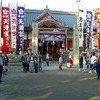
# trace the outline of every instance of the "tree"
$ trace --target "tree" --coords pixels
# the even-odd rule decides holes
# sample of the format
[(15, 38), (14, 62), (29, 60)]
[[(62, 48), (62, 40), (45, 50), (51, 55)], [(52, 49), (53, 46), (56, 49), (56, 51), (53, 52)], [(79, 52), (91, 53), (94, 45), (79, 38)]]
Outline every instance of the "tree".
[(94, 21), (95, 25), (97, 25), (97, 21), (96, 14), (97, 11), (100, 11), (100, 8), (95, 8), (97, 9), (93, 9), (94, 15)]

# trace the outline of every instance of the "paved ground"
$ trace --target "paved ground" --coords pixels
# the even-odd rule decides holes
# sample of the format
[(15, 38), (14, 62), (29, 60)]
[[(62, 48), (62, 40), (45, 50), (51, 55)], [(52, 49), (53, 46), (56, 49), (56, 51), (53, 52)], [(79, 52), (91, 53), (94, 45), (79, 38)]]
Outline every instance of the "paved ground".
[(92, 74), (80, 72), (79, 73), (77, 68), (67, 69), (63, 66), (63, 70), (61, 71), (58, 70), (58, 67), (56, 63), (56, 65), (52, 64), (48, 68), (44, 63), (44, 69), (42, 72), (36, 73), (23, 73), (22, 71), (22, 67), (20, 66), (9, 66), (9, 71), (7, 75), (3, 75), (3, 79), (2, 77), (3, 82), (4, 83), (0, 84), (0, 100), (100, 100), (100, 80), (97, 80), (96, 78), (96, 74), (94, 73)]

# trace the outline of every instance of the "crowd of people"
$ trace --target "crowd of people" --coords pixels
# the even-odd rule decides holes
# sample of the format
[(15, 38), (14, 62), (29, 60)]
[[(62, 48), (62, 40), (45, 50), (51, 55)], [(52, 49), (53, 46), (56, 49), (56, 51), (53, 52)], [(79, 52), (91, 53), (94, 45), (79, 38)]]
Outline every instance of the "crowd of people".
[(31, 53), (32, 54), (27, 53), (23, 53), (25, 54), (21, 56), (21, 60), (23, 69), (23, 72), (31, 72), (32, 73), (34, 71), (36, 73), (40, 71), (42, 71), (43, 63), (42, 64), (43, 59), (42, 61), (42, 56), (39, 52), (39, 54), (35, 54)]
[[(23, 53), (25, 54), (21, 56), (21, 60), (23, 68), (23, 72), (33, 72), (33, 71), (37, 73), (38, 72), (39, 72), (43, 70), (43, 56), (39, 53), (40, 54), (36, 54), (30, 53), (32, 54), (27, 53)], [(62, 64), (65, 63), (65, 55), (60, 53), (58, 59), (57, 58), (55, 53), (54, 52), (53, 59), (53, 63), (55, 64), (59, 63), (59, 70), (62, 70)], [(47, 52), (45, 56), (45, 61), (47, 66), (49, 66), (50, 58), (50, 54)]]
[(100, 77), (100, 52), (92, 52), (88, 54), (86, 52), (82, 52), (80, 55), (79, 60), (79, 71), (85, 72), (89, 72), (91, 75), (94, 71), (97, 75), (97, 79), (99, 79)]
[[(86, 52), (82, 52), (81, 54), (80, 52), (79, 61), (79, 71), (86, 72), (88, 72), (92, 74), (94, 71), (95, 69), (95, 73), (97, 74), (97, 79), (99, 79), (100, 77), (100, 52), (96, 53), (97, 52), (92, 52), (88, 54)], [(24, 73), (28, 72), (32, 73), (33, 72), (37, 73), (43, 70), (43, 57), (39, 52), (38, 54), (34, 53), (34, 54), (32, 53), (30, 54), (26, 52), (27, 53), (25, 53), (22, 55), (20, 55), (21, 60), (22, 64), (22, 69)], [(69, 54), (67, 59), (66, 54), (62, 53), (59, 53), (59, 56), (57, 60), (57, 56), (55, 52), (53, 56), (52, 55), (53, 62), (54, 64), (58, 64), (58, 66), (59, 70), (63, 70), (62, 69), (63, 64), (65, 64), (65, 67), (70, 68), (74, 67), (73, 66), (73, 62), (72, 58), (73, 60), (72, 54), (73, 56), (72, 52), (70, 53)], [(0, 83), (2, 82), (1, 77), (2, 79), (2, 74), (6, 75), (8, 70), (9, 57), (8, 56), (6, 53), (2, 53), (2, 51), (0, 51)], [(50, 56), (49, 52), (47, 52), (45, 56), (45, 61), (47, 66), (49, 66)]]

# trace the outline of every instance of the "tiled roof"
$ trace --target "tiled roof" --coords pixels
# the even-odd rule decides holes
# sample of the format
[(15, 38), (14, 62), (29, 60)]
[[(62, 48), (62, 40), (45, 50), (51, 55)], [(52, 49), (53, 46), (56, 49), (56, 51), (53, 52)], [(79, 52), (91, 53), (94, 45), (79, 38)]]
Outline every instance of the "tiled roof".
[[(77, 16), (75, 14), (71, 14), (67, 12), (60, 11), (56, 11), (50, 10), (50, 12), (53, 16), (55, 18), (61, 22), (59, 24), (61, 25), (62, 23), (62, 26), (67, 26), (65, 27), (73, 28), (73, 27), (77, 22)], [(29, 27), (32, 26), (32, 23), (35, 22), (36, 19), (40, 16), (41, 16), (42, 13), (44, 13), (44, 10), (36, 10), (26, 9), (25, 12), (25, 27)]]
[(43, 20), (37, 23), (40, 25), (45, 22), (53, 22), (57, 24), (59, 26), (61, 26), (60, 23), (59, 23), (54, 20), (50, 19), (45, 19), (47, 20)]

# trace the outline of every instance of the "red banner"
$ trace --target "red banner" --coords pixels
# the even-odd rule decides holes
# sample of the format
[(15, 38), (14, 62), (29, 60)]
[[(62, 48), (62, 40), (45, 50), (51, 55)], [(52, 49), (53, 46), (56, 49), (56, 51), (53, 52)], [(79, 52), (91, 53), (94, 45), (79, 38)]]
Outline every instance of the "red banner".
[(6, 52), (7, 52), (6, 49), (9, 48), (9, 8), (7, 7), (2, 7), (2, 27), (3, 41), (3, 47), (6, 47), (2, 50)]
[(98, 12), (96, 13), (97, 19), (97, 27), (98, 39), (98, 47), (100, 50), (100, 12)]

